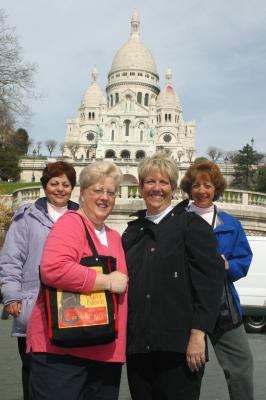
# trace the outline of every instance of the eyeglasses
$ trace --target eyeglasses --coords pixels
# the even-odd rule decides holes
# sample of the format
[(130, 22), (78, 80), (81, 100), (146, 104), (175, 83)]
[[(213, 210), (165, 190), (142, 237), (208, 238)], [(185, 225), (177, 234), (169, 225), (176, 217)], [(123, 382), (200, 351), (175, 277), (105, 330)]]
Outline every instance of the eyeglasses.
[(117, 194), (116, 192), (109, 190), (105, 190), (102, 188), (93, 188), (95, 189), (90, 188), (91, 192), (96, 196), (100, 196), (99, 197), (105, 194), (110, 198), (115, 198)]

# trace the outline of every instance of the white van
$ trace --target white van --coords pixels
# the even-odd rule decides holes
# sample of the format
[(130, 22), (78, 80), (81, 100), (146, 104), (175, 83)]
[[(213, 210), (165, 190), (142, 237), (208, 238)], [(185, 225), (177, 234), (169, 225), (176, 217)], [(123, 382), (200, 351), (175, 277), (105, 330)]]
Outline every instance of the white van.
[(245, 325), (247, 332), (261, 332), (266, 331), (266, 237), (248, 236), (247, 238), (253, 253), (253, 258), (247, 276), (235, 282), (235, 285), (239, 294), (244, 316)]

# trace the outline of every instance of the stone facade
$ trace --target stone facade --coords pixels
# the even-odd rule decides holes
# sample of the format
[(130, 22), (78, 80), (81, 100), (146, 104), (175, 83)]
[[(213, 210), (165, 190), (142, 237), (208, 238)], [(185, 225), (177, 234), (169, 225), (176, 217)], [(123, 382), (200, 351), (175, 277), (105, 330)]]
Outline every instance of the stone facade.
[(108, 77), (108, 82), (105, 95), (97, 83), (98, 72), (95, 66), (92, 72), (92, 81), (82, 98), (76, 119), (67, 120), (67, 129), (65, 143), (65, 155), (72, 158), (74, 162), (107, 158), (119, 161), (126, 181), (136, 182), (136, 168), (131, 168), (130, 174), (128, 160), (136, 166), (138, 161), (142, 158), (153, 154), (156, 150), (163, 149), (169, 150), (177, 162), (188, 165), (195, 157), (195, 122), (184, 122), (180, 100), (176, 94), (171, 82), (172, 78), (172, 71), (168, 68), (165, 75), (166, 83), (161, 91), (159, 85), (159, 77), (154, 59), (151, 53), (144, 45), (140, 39), (140, 19), (135, 11), (131, 20), (131, 32), (129, 40), (120, 48), (114, 57)]

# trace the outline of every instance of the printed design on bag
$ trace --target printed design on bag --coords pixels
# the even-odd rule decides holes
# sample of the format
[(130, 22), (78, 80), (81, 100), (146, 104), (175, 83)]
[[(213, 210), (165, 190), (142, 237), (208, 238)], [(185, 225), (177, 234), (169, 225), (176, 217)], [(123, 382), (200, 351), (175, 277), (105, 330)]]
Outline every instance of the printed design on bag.
[[(59, 328), (71, 328), (81, 326), (103, 325), (109, 323), (107, 304), (105, 291), (100, 291), (84, 293), (76, 293), (64, 291), (58, 288), (57, 293), (58, 319), (58, 324)], [(91, 268), (98, 272), (102, 273), (103, 271), (102, 266), (94, 266), (89, 268)]]

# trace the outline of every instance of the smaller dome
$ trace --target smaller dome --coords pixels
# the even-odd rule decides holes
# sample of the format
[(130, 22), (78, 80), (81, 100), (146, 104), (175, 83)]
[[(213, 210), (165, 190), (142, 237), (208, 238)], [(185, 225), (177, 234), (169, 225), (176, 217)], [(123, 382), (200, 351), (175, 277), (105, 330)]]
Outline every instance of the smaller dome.
[(98, 72), (95, 66), (94, 65), (92, 72), (92, 82), (91, 84), (86, 91), (81, 101), (81, 107), (96, 107), (102, 104), (106, 104), (106, 99), (102, 92), (102, 91), (97, 83)]
[(180, 100), (178, 96), (176, 94), (171, 82), (172, 77), (172, 73), (170, 68), (168, 68), (165, 75), (166, 81), (165, 87), (162, 89), (157, 98), (157, 106), (161, 108), (180, 108)]

